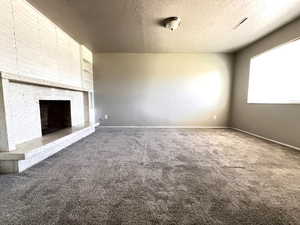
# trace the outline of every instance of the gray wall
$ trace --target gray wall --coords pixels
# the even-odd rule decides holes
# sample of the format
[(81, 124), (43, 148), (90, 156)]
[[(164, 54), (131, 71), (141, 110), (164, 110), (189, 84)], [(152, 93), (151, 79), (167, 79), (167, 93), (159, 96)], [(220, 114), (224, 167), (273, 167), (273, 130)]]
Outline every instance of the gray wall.
[(231, 122), (232, 126), (253, 133), (298, 147), (300, 147), (300, 105), (274, 104), (247, 104), (247, 98), (249, 74), (250, 62), (250, 58), (278, 45), (296, 38), (300, 36), (300, 18), (294, 22), (286, 26), (239, 52), (236, 56), (234, 82), (232, 105), (232, 113)]
[[(120, 126), (211, 126), (227, 126), (229, 119), (229, 112), (232, 58), (230, 55), (224, 54), (119, 54), (96, 54), (94, 60), (94, 74), (96, 117), (97, 121), (102, 120), (101, 125)], [(106, 113), (109, 116), (107, 120), (103, 120)]]

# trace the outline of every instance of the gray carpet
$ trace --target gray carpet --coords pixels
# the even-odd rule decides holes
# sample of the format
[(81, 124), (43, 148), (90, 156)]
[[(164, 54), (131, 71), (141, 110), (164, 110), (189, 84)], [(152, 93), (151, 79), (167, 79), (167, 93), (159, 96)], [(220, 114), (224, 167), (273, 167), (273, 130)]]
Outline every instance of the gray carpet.
[(140, 224), (191, 225), (279, 225), (300, 224), (300, 153), (232, 130), (176, 129), (99, 129), (96, 133), (70, 147), (19, 175), (0, 175), (0, 225), (46, 225), (50, 224), (87, 225), (99, 224), (114, 225)]

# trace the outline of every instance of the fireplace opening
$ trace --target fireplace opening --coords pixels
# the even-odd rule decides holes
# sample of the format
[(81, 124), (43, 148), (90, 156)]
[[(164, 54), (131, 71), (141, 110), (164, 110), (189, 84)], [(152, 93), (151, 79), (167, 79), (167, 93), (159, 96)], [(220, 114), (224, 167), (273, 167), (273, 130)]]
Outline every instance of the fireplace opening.
[(71, 121), (71, 112), (70, 101), (64, 100), (41, 100), (39, 101), (40, 109), (41, 123), (42, 135), (44, 135), (52, 133), (62, 129), (71, 127), (72, 126)]

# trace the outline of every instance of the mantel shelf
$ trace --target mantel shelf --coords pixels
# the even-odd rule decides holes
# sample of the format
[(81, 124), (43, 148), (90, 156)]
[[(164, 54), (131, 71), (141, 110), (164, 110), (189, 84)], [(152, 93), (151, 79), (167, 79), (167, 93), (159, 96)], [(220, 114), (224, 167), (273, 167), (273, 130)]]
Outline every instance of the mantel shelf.
[(13, 74), (2, 72), (0, 72), (0, 78), (3, 79), (7, 79), (14, 82), (24, 83), (29, 84), (41, 86), (56, 88), (63, 89), (72, 90), (74, 91), (89, 92), (90, 90), (78, 87), (76, 87), (64, 84), (54, 82), (41, 79), (34, 78)]

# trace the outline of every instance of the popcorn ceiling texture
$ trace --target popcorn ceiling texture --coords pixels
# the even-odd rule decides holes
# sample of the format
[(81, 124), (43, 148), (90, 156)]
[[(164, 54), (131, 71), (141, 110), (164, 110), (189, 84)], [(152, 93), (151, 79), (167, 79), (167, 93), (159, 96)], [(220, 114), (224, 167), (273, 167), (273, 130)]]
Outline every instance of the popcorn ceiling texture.
[[(72, 35), (79, 41), (92, 49), (94, 53), (105, 52), (155, 53), (204, 52), (227, 52), (239, 49), (262, 37), (296, 18), (300, 15), (300, 0), (284, 0), (280, 1), (262, 0), (160, 0), (153, 1), (139, 0), (91, 0), (87, 1), (77, 0), (27, 0), (51, 19), (63, 27), (65, 31)], [(162, 19), (172, 16), (181, 16), (182, 24), (176, 32), (171, 32), (159, 24)], [(248, 21), (236, 30), (232, 29), (245, 17), (249, 17)]]
[(10, 82), (9, 89), (9, 100), (11, 116), (12, 120), (12, 136), (16, 144), (18, 144), (42, 136), (41, 131), (40, 113), (39, 106), (39, 100), (71, 100), (71, 105), (72, 125), (74, 126), (84, 124), (86, 115), (85, 114), (85, 107), (88, 107), (88, 105), (84, 103), (84, 93), (82, 92), (73, 91), (60, 89), (44, 87), (19, 83)]
[(92, 135), (19, 175), (0, 175), (0, 224), (13, 225), (76, 225), (131, 225), (135, 224), (156, 225), (300, 225), (300, 153), (296, 151), (231, 130), (187, 129), (106, 129), (99, 129)]

